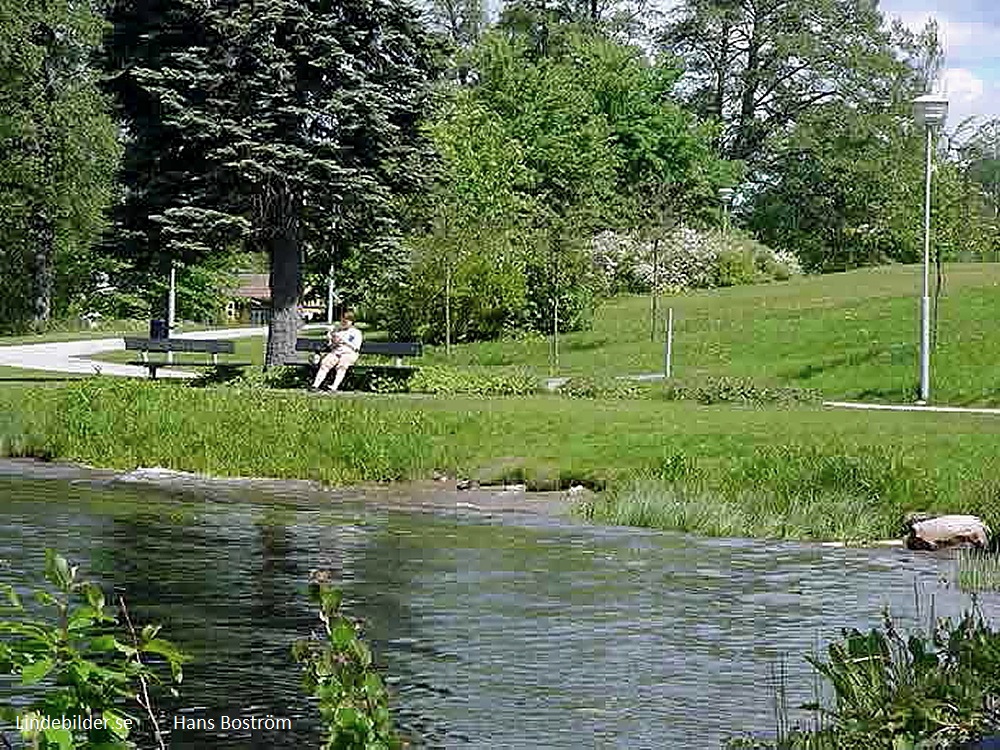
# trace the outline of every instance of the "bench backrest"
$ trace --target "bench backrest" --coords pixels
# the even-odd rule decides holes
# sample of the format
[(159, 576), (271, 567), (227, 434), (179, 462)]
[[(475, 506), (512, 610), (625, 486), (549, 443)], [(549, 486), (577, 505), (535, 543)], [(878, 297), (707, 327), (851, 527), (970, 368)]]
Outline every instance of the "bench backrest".
[[(422, 342), (398, 342), (364, 341), (360, 350), (360, 354), (382, 355), (396, 357), (416, 357), (422, 355)], [(299, 338), (296, 342), (296, 351), (321, 351), (327, 347), (326, 339)]]
[(235, 351), (233, 342), (225, 340), (171, 339), (154, 339), (125, 337), (125, 346), (126, 350), (134, 350), (158, 352), (206, 352), (214, 354), (224, 353), (231, 354)]

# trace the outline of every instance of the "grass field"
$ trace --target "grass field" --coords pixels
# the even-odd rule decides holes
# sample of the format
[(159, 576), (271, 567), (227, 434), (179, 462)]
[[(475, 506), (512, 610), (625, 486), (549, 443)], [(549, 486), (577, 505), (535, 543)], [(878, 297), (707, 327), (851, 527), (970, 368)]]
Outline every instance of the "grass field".
[(516, 480), (538, 488), (566, 487), (575, 481), (606, 489), (585, 509), (594, 519), (718, 534), (792, 538), (863, 539), (898, 535), (902, 513), (913, 510), (978, 512), (994, 523), (1000, 519), (1000, 419), (983, 416), (917, 414), (866, 414), (809, 407), (754, 409), (652, 401), (589, 401), (550, 396), (482, 399), (376, 395), (333, 397), (270, 390), (194, 389), (178, 383), (153, 383), (100, 378), (62, 386), (0, 389), (0, 453), (60, 458), (109, 467), (161, 466), (220, 475), (311, 478), (337, 485), (427, 477), (437, 470), (486, 482)]
[[(707, 377), (749, 378), (764, 384), (817, 388), (826, 398), (900, 402), (913, 400), (917, 387), (919, 266), (895, 266), (800, 278), (787, 282), (703, 291), (663, 298), (660, 309), (675, 309), (674, 373), (680, 380), (696, 382)], [(1000, 329), (994, 321), (1000, 309), (1000, 264), (952, 264), (945, 266), (945, 285), (939, 308), (937, 345), (932, 358), (932, 395), (935, 402), (956, 405), (1000, 405)], [(650, 298), (636, 296), (613, 299), (598, 310), (591, 330), (562, 336), (558, 374), (606, 377), (658, 372), (663, 368), (663, 328), (650, 340)], [(542, 377), (553, 374), (549, 341), (544, 336), (530, 339), (455, 345), (449, 361), (442, 347), (428, 347), (422, 362), (470, 367), (523, 367)], [(237, 340), (235, 360), (262, 363), (264, 344), (260, 338)], [(101, 356), (107, 361), (127, 361), (132, 353), (114, 352)]]
[[(0, 452), (47, 456), (121, 468), (154, 464), (214, 474), (313, 478), (336, 484), (429, 477), (435, 470), (486, 481), (523, 480), (538, 488), (564, 487), (575, 481), (604, 489), (582, 508), (589, 517), (611, 522), (730, 535), (858, 540), (898, 535), (901, 515), (910, 510), (976, 513), (1000, 527), (1000, 418), (982, 415), (848, 412), (805, 406), (738, 407), (662, 401), (653, 387), (644, 399), (573, 399), (562, 397), (482, 398), (363, 394), (333, 398), (270, 390), (192, 389), (177, 383), (120, 383), (106, 378), (83, 383), (0, 388)], [(817, 388), (828, 398), (911, 400), (915, 388), (918, 267), (889, 267), (771, 284), (694, 293), (669, 299), (677, 319), (675, 372), (687, 381), (730, 375), (768, 384)], [(934, 363), (933, 393), (939, 403), (1000, 404), (1000, 330), (991, 320), (1000, 306), (1000, 264), (948, 265)], [(630, 297), (613, 300), (600, 309), (592, 330), (563, 337), (560, 373), (601, 377), (657, 371), (662, 362), (662, 343), (649, 340), (649, 298)], [(548, 341), (540, 339), (455, 346), (451, 362), (458, 367), (488, 368), (525, 367), (541, 377), (549, 373)], [(261, 340), (239, 340), (236, 359), (261, 357)], [(425, 364), (445, 362), (443, 349), (433, 346), (424, 357)]]

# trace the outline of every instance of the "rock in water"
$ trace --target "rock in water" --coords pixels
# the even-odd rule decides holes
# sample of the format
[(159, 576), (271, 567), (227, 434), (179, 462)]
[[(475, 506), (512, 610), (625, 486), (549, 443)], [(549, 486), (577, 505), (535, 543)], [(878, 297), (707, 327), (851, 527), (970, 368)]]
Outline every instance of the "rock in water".
[(986, 548), (989, 543), (990, 530), (980, 518), (969, 515), (946, 515), (934, 517), (923, 514), (913, 514), (905, 520), (906, 535), (904, 541), (907, 548), (913, 550), (935, 550), (958, 546), (970, 546), (978, 548)]

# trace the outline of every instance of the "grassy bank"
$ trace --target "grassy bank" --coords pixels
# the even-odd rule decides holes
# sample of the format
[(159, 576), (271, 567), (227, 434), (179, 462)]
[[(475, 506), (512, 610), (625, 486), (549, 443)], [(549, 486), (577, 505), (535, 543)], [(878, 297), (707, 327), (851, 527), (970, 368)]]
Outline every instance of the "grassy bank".
[(996, 447), (1000, 420), (980, 416), (896, 413), (859, 414), (808, 407), (753, 409), (652, 401), (594, 401), (545, 396), (506, 399), (440, 398), (397, 396), (329, 397), (259, 389), (198, 389), (171, 383), (129, 382), (100, 378), (74, 383), (0, 390), (0, 451), (10, 455), (37, 455), (109, 467), (162, 466), (217, 475), (309, 478), (335, 484), (422, 478), (439, 471), (483, 481), (522, 480), (537, 488), (564, 487), (578, 480), (604, 489), (584, 510), (596, 519), (709, 533), (799, 538), (858, 539), (899, 535), (900, 515), (911, 510), (974, 512), (995, 523), (1000, 519), (1000, 458)]

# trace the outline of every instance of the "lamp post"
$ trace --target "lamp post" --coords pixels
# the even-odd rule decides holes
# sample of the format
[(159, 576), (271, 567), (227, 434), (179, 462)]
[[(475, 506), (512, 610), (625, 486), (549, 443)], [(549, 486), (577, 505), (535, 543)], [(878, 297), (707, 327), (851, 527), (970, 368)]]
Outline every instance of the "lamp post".
[(735, 190), (729, 187), (721, 187), (718, 192), (723, 205), (723, 222), (722, 224), (724, 236), (728, 237), (730, 221), (730, 209)]
[(948, 100), (939, 95), (928, 94), (917, 98), (914, 102), (914, 115), (917, 123), (925, 128), (926, 142), (924, 215), (924, 236), (923, 279), (921, 303), (921, 345), (920, 368), (920, 394), (918, 403), (924, 404), (928, 402), (930, 397), (930, 232), (931, 206), (932, 152), (933, 130), (944, 123), (948, 109)]

